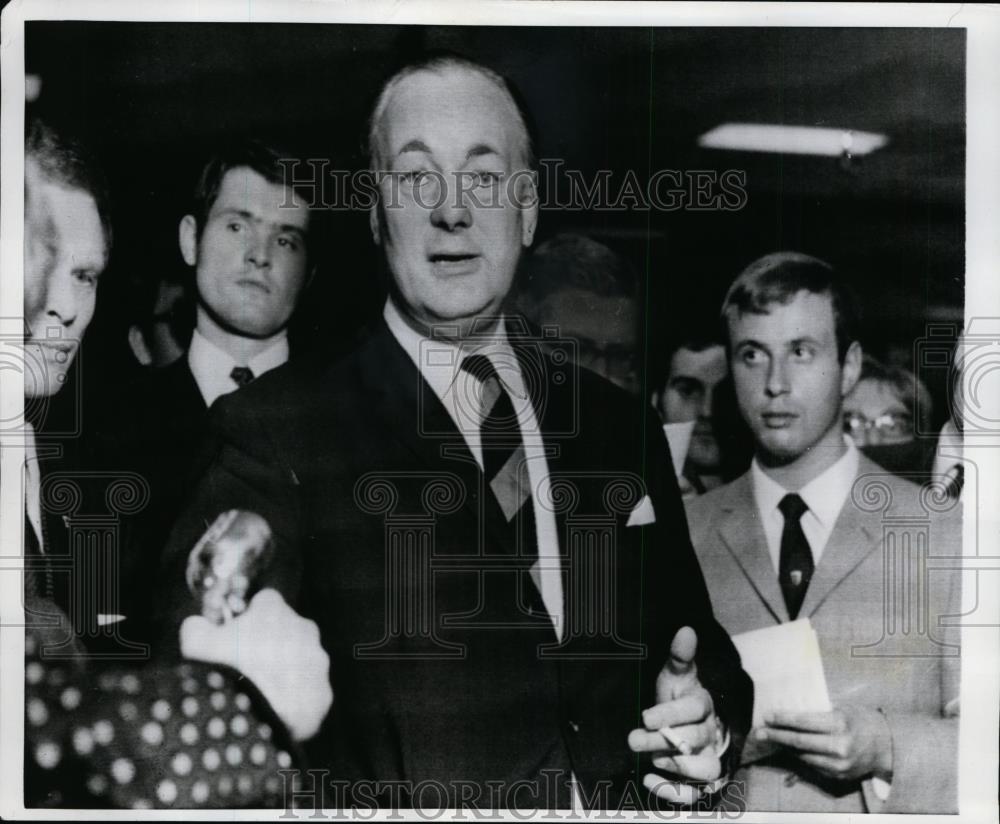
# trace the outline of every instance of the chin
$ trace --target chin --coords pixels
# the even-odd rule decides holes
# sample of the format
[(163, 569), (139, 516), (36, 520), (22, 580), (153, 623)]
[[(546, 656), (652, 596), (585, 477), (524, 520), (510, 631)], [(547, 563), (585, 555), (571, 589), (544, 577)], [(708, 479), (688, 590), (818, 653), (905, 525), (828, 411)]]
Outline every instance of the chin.
[(431, 317), (442, 323), (468, 322), (480, 317), (495, 317), (501, 314), (500, 303), (484, 298), (480, 300), (470, 300), (458, 302), (444, 302), (429, 307)]
[(805, 451), (799, 443), (790, 439), (776, 439), (772, 437), (758, 439), (763, 451), (775, 464), (786, 464), (797, 460)]

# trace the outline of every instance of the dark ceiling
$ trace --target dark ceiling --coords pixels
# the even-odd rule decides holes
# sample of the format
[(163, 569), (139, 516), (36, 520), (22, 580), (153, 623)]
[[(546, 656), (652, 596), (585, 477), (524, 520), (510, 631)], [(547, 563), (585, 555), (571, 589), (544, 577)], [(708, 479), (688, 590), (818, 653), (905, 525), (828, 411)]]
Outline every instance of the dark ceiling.
[[(611, 169), (615, 182), (631, 171), (644, 181), (657, 169), (744, 171), (748, 202), (739, 212), (630, 210), (612, 212), (548, 210), (542, 216), (541, 239), (561, 229), (585, 230), (623, 251), (648, 278), (649, 322), (658, 329), (688, 315), (693, 305), (712, 311), (726, 282), (753, 257), (781, 248), (794, 248), (826, 257), (852, 276), (866, 303), (874, 347), (904, 346), (920, 334), (926, 320), (960, 318), (964, 277), (965, 31), (920, 29), (491, 28), (230, 24), (30, 23), (27, 27), (27, 69), (42, 76), (41, 113), (86, 134), (101, 147), (115, 186), (118, 245), (113, 269), (127, 281), (181, 269), (175, 247), (176, 225), (202, 156), (219, 138), (242, 133), (263, 134), (312, 157), (330, 157), (339, 168), (362, 167), (361, 138), (367, 109), (385, 75), (410, 56), (428, 48), (447, 48), (480, 59), (508, 75), (522, 93), (537, 124), (539, 154), (589, 174)], [(838, 160), (702, 150), (696, 136), (720, 123), (734, 120), (842, 127), (886, 133), (889, 146), (846, 167)], [(328, 237), (334, 254), (323, 282), (334, 308), (311, 319), (319, 328), (377, 307), (377, 285), (364, 214), (335, 214)]]

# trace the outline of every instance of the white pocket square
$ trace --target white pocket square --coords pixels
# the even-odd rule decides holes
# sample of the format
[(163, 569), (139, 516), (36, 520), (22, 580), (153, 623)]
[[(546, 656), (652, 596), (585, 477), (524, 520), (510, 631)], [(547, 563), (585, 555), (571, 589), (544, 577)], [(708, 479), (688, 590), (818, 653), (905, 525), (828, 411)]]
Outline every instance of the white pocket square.
[(642, 526), (655, 523), (656, 519), (655, 512), (652, 502), (649, 496), (645, 495), (636, 507), (632, 511), (625, 527)]
[(103, 614), (99, 613), (97, 616), (97, 623), (99, 627), (111, 625), (125, 620), (126, 616), (118, 614)]

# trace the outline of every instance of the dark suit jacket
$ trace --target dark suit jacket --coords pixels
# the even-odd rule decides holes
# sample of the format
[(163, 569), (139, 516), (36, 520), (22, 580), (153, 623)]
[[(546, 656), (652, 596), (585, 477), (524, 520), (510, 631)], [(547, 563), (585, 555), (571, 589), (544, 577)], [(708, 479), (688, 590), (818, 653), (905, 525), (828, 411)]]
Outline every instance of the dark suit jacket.
[[(649, 766), (628, 751), (627, 734), (640, 724), (640, 711), (654, 703), (654, 684), (676, 630), (687, 623), (700, 634), (698, 667), (737, 743), (748, 724), (751, 689), (731, 642), (713, 618), (707, 592), (691, 548), (682, 506), (661, 430), (640, 403), (601, 379), (541, 355), (527, 342), (515, 342), (546, 442), (564, 571), (567, 641), (560, 647), (510, 531), (462, 437), (444, 408), (383, 323), (355, 353), (317, 374), (290, 363), (213, 405), (213, 462), (171, 536), (162, 571), (161, 625), (170, 638), (182, 616), (198, 609), (181, 584), (187, 555), (209, 521), (232, 506), (257, 511), (271, 523), (279, 551), (265, 579), (303, 614), (316, 620), (330, 658), (335, 705), (314, 745), (314, 765), (329, 766), (334, 780), (442, 781), (453, 806), (465, 781), (490, 805), (488, 781), (546, 780), (545, 769), (572, 770), (596, 805), (607, 806), (631, 779), (633, 796)], [(493, 797), (492, 806), (560, 806), (569, 799), (565, 792), (549, 794)], [(645, 494), (655, 510), (655, 523), (625, 526)]]
[(122, 520), (120, 534), (120, 560), (123, 609), (133, 630), (146, 637), (150, 631), (144, 625), (149, 615), (149, 602), (157, 585), (156, 576), (158, 561), (167, 536), (197, 473), (197, 456), (207, 428), (208, 410), (188, 365), (187, 356), (183, 356), (170, 366), (140, 371), (108, 401), (104, 413), (94, 422), (92, 466), (99, 466), (109, 473), (138, 475), (148, 490), (143, 504)]

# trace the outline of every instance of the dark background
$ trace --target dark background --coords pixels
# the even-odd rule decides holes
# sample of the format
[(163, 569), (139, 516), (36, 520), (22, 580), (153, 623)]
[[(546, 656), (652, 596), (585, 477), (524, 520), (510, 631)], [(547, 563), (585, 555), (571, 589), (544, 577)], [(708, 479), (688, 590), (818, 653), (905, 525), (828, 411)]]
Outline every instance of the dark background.
[[(694, 318), (713, 319), (727, 284), (744, 265), (763, 253), (790, 248), (829, 259), (850, 279), (862, 299), (866, 349), (907, 365), (929, 322), (961, 322), (964, 288), (965, 32), (936, 29), (489, 28), (333, 25), (34, 22), (26, 24), (27, 71), (41, 76), (43, 90), (31, 109), (94, 143), (111, 177), (116, 245), (83, 359), (127, 357), (124, 329), (147, 295), (142, 285), (185, 275), (175, 237), (200, 165), (217, 141), (242, 134), (257, 134), (311, 158), (329, 158), (335, 168), (363, 168), (364, 119), (382, 81), (401, 63), (426, 49), (450, 49), (482, 61), (508, 76), (520, 90), (537, 124), (539, 157), (560, 159), (589, 178), (599, 169), (609, 169), (617, 185), (630, 170), (643, 182), (657, 169), (746, 171), (748, 201), (741, 211), (543, 211), (537, 241), (563, 230), (581, 230), (627, 255), (644, 277), (648, 379), (659, 369), (664, 340)], [(319, 351), (336, 351), (381, 307), (378, 267), (364, 213), (340, 211), (325, 214), (320, 270), (294, 333)], [(696, 137), (726, 121), (823, 125), (886, 133), (889, 146), (846, 165), (835, 159), (699, 150)]]

